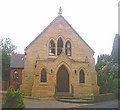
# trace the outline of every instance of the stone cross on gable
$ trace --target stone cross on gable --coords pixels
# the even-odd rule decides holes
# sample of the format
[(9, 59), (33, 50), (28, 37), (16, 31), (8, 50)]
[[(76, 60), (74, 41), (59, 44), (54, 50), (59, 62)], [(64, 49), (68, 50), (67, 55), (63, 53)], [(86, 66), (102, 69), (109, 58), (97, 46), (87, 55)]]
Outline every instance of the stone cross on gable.
[(62, 15), (62, 10), (60, 6), (59, 10), (58, 15)]

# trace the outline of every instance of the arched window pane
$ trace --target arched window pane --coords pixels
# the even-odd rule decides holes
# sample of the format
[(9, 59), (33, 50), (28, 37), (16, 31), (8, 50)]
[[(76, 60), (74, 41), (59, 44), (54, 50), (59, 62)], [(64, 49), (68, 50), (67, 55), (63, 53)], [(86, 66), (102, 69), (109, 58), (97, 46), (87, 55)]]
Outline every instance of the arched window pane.
[(66, 55), (70, 55), (69, 56), (71, 55), (71, 50), (69, 49), (66, 50)]
[(51, 40), (49, 44), (49, 55), (55, 55), (55, 44), (53, 40)]
[(83, 70), (81, 70), (79, 74), (79, 83), (85, 83), (85, 75)]
[(70, 42), (67, 42), (67, 43), (66, 47), (69, 48), (71, 48), (71, 46)]
[(18, 80), (19, 76), (18, 75), (18, 71), (16, 69), (14, 72), (14, 76), (13, 77), (15, 81)]
[(60, 55), (62, 51), (63, 46), (63, 42), (61, 38), (59, 38), (57, 42), (57, 55)]
[(65, 45), (66, 51), (65, 50), (66, 54), (67, 55), (71, 56), (71, 44), (68, 40)]
[(47, 82), (47, 74), (45, 69), (42, 69), (41, 74), (41, 82)]

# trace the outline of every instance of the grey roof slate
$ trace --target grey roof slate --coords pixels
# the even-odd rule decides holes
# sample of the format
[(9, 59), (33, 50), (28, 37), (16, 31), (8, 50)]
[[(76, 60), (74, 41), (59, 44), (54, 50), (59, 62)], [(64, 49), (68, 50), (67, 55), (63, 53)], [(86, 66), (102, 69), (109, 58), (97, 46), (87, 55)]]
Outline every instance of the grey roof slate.
[(10, 66), (12, 68), (24, 68), (24, 54), (21, 54), (13, 53), (11, 57)]

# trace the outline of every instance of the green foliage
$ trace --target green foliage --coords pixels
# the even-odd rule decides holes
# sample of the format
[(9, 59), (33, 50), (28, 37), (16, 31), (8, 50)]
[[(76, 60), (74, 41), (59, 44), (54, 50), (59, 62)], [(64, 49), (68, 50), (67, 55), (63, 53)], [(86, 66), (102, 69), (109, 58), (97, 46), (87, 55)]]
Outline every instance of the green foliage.
[(108, 55), (101, 55), (99, 58), (99, 62), (97, 62), (96, 67), (96, 68), (98, 75), (98, 82), (97, 82), (100, 87), (100, 93), (107, 93), (111, 92), (117, 94), (118, 88), (118, 82), (117, 84), (118, 80), (118, 64), (113, 62), (112, 58)]
[(120, 84), (119, 86), (120, 82), (120, 37), (117, 33), (116, 35), (113, 43), (113, 47), (112, 50), (111, 55), (102, 55), (98, 56), (98, 60), (96, 66), (96, 70), (98, 74), (97, 79), (98, 77), (98, 82), (97, 82), (100, 87), (100, 93), (106, 93), (111, 92), (115, 94), (116, 96), (118, 93), (118, 88), (120, 91)]
[[(4, 80), (4, 81), (9, 83), (10, 78), (9, 80), (10, 68), (10, 56), (12, 52), (16, 49), (16, 46), (12, 44), (11, 39), (9, 38), (4, 38), (0, 39), (0, 49), (2, 53), (3, 54), (0, 54), (2, 56), (0, 56), (2, 60), (2, 62), (0, 62), (0, 63), (2, 66), (2, 80)], [(7, 87), (8, 86), (4, 85), (3, 89), (6, 89)]]
[(103, 55), (98, 56), (96, 67), (97, 72), (98, 71), (102, 69), (106, 64), (106, 62), (111, 62), (112, 60), (110, 55), (103, 54)]
[(112, 50), (111, 55), (112, 58), (114, 63), (118, 63), (120, 66), (120, 38), (119, 34), (116, 34), (115, 38), (114, 39)]
[(16, 46), (12, 44), (12, 40), (9, 38), (4, 38), (0, 39), (0, 49), (1, 49), (7, 53), (7, 55), (10, 55), (17, 47)]
[(23, 108), (24, 109), (25, 108), (23, 96), (19, 89), (15, 91), (12, 87), (9, 87), (7, 91), (6, 97), (2, 107), (5, 108)]
[(2, 50), (2, 71), (3, 75), (2, 73), (2, 79), (5, 81), (9, 81), (9, 77), (10, 69), (10, 56), (8, 56), (6, 52)]

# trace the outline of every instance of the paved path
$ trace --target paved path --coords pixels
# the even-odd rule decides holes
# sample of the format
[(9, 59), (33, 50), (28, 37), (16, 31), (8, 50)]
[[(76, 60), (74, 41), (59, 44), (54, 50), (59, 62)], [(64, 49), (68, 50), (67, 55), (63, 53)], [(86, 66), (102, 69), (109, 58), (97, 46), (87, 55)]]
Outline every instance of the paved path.
[(118, 108), (118, 100), (108, 101), (107, 102), (95, 103), (84, 104), (78, 103), (71, 103), (61, 102), (54, 100), (52, 100), (48, 99), (50, 100), (44, 99), (45, 100), (41, 99), (43, 100), (31, 99), (25, 98), (24, 100), (26, 108)]
[(85, 104), (73, 103), (67, 103), (54, 100), (50, 99), (52, 100), (48, 99), (50, 100), (45, 99), (43, 100), (29, 99), (25, 98), (24, 100), (26, 108), (74, 108), (79, 107), (86, 106), (89, 104)]
[(118, 108), (118, 105), (120, 105), (120, 101), (118, 102), (117, 98), (116, 100), (108, 101), (99, 103), (95, 103), (91, 105), (85, 106), (83, 107), (86, 108)]

